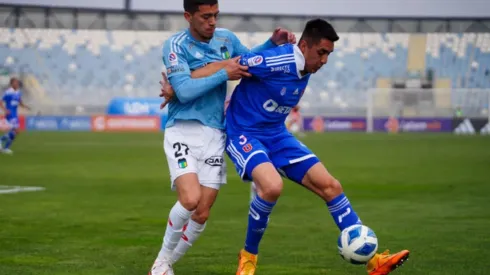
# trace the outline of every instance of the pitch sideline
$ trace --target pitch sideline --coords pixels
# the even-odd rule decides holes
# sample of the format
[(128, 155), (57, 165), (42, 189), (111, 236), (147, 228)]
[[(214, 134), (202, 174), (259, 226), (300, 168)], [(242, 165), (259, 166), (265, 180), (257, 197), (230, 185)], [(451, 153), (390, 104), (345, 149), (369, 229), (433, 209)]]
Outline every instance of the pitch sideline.
[(0, 185), (0, 195), (3, 194), (11, 194), (23, 192), (37, 192), (47, 190), (43, 187), (27, 186), (12, 186)]

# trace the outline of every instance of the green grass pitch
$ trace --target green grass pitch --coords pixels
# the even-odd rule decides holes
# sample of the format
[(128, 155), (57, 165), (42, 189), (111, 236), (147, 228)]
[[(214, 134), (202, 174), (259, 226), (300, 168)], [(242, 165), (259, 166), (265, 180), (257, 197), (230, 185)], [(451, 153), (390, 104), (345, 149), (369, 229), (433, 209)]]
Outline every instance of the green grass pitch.
[[(14, 156), (0, 155), (0, 186), (43, 186), (46, 191), (0, 194), (0, 275), (49, 275), (70, 274), (105, 275), (136, 275), (147, 274), (160, 247), (168, 213), (176, 198), (169, 188), (168, 169), (162, 147), (163, 134), (101, 133), (30, 133), (22, 134), (13, 146)], [(464, 137), (441, 134), (310, 134), (302, 140), (317, 154), (327, 167), (343, 184), (346, 193), (364, 223), (374, 229), (378, 237), (381, 251), (387, 248), (393, 250), (410, 249), (411, 260), (392, 274), (457, 275), (490, 274), (490, 137)], [(339, 275), (366, 274), (363, 267), (350, 265), (339, 257), (336, 246), (338, 231), (324, 203), (294, 183), (286, 182), (284, 192), (271, 217), (271, 221), (260, 248), (258, 275), (301, 274), (305, 275), (322, 274)], [(228, 184), (222, 189), (212, 213), (207, 229), (189, 253), (174, 267), (177, 275), (223, 275), (235, 274), (238, 252), (244, 241), (248, 209), (249, 186), (240, 182), (232, 165), (228, 163)]]

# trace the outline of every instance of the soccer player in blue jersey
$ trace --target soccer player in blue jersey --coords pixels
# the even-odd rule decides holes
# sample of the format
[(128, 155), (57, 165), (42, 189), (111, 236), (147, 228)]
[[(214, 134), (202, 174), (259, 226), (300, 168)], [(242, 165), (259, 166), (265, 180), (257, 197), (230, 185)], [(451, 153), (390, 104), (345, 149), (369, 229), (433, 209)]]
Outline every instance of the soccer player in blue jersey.
[(2, 136), (0, 140), (0, 152), (7, 154), (13, 154), (13, 152), (10, 148), (13, 142), (19, 133), (19, 128), (18, 107), (20, 106), (29, 109), (22, 101), (22, 95), (20, 91), (20, 84), (18, 78), (10, 78), (10, 86), (5, 92), (2, 98), (2, 103), (0, 103), (0, 108), (3, 112), (8, 123), (10, 127), (9, 131)]
[[(168, 104), (168, 120), (165, 131), (164, 148), (170, 172), (172, 190), (177, 190), (178, 200), (171, 209), (161, 249), (149, 275), (174, 275), (172, 265), (181, 258), (197, 239), (205, 228), (210, 210), (217, 196), (220, 186), (226, 182), (226, 169), (224, 159), (225, 136), (224, 129), (224, 104), (226, 93), (226, 81), (237, 80), (248, 76), (247, 67), (239, 64), (237, 57), (250, 52), (230, 30), (216, 28), (219, 11), (217, 0), (184, 0), (184, 15), (189, 24), (189, 28), (170, 37), (163, 46), (163, 60), (167, 70), (168, 79), (176, 95)], [(294, 40), (294, 35), (279, 28), (265, 43), (252, 50), (256, 52), (264, 50)], [(203, 67), (210, 63), (210, 68), (219, 68), (206, 78), (193, 71)]]
[[(236, 88), (228, 105), (226, 118), (227, 134), (226, 150), (243, 180), (254, 180), (258, 192), (250, 205), (247, 234), (244, 248), (239, 252), (239, 265), (236, 275), (251, 275), (255, 274), (259, 244), (267, 227), (269, 216), (281, 193), (283, 186), (282, 175), (308, 189), (324, 200), (337, 226), (341, 230), (361, 222), (344, 193), (341, 184), (326, 169), (315, 154), (288, 132), (285, 123), (287, 116), (298, 103), (308, 83), (310, 75), (316, 72), (327, 62), (329, 54), (334, 51), (334, 43), (339, 39), (333, 27), (326, 21), (318, 19), (308, 21), (298, 45), (288, 44), (258, 53), (251, 53), (243, 55), (240, 60), (241, 64), (248, 67), (251, 78), (244, 78)], [(391, 255), (387, 250), (382, 254), (377, 254), (367, 263), (367, 270), (370, 275), (386, 275), (404, 262), (409, 257), (409, 251), (405, 250)], [(208, 75), (214, 72), (210, 67), (197, 70), (201, 75)]]
[[(244, 180), (253, 180), (257, 188), (257, 195), (250, 205), (245, 246), (240, 252), (237, 275), (255, 275), (259, 245), (268, 224), (269, 216), (281, 193), (283, 186), (282, 175), (308, 189), (323, 199), (337, 226), (341, 230), (361, 222), (346, 196), (339, 181), (330, 174), (314, 153), (287, 131), (285, 120), (289, 113), (298, 103), (307, 85), (311, 74), (315, 73), (327, 62), (329, 54), (334, 51), (334, 43), (339, 39), (333, 27), (325, 20), (317, 19), (307, 23), (298, 45), (288, 44), (258, 53), (250, 53), (242, 56), (240, 63), (249, 67), (248, 72), (252, 74), (251, 78), (242, 79), (232, 95), (227, 111), (226, 120), (227, 143), (226, 151), (235, 165), (237, 171)], [(410, 251), (404, 250), (391, 256), (388, 251), (382, 254), (376, 254), (367, 265), (369, 275), (385, 275), (404, 262), (408, 257)]]

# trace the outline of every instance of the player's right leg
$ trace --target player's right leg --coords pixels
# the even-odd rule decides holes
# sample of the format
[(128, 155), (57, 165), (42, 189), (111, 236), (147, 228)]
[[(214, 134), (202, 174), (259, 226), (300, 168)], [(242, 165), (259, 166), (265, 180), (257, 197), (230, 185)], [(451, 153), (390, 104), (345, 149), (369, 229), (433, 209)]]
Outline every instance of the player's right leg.
[(244, 180), (249, 180), (253, 179), (257, 190), (257, 194), (252, 201), (249, 208), (248, 223), (246, 239), (244, 248), (239, 252), (239, 264), (236, 275), (251, 275), (255, 274), (258, 256), (259, 244), (266, 230), (269, 221), (269, 217), (276, 202), (282, 192), (283, 184), (281, 177), (269, 159), (266, 148), (255, 138), (243, 136), (230, 136), (228, 137), (226, 150), (230, 158), (235, 165), (237, 171)]
[(192, 214), (197, 207), (201, 193), (200, 190), (200, 185), (196, 173), (190, 173), (179, 176), (173, 182), (178, 194), (178, 199), (170, 211), (161, 249), (155, 261), (149, 274), (152, 275), (173, 275), (172, 260), (172, 255), (183, 234)]
[(198, 178), (197, 163), (197, 159), (193, 153), (196, 147), (192, 139), (188, 138), (196, 135), (190, 135), (182, 132), (186, 130), (184, 125), (176, 125), (165, 130), (164, 148), (170, 172), (172, 189), (177, 191), (178, 199), (170, 211), (161, 249), (155, 261), (149, 274), (152, 275), (173, 275), (171, 256), (183, 234), (185, 227), (188, 223), (191, 216), (198, 206), (201, 195), (201, 187)]
[(170, 261), (172, 265), (181, 259), (197, 240), (206, 228), (207, 220), (209, 216), (210, 210), (216, 199), (218, 194), (218, 190), (216, 189), (205, 186), (201, 186), (201, 198), (198, 205), (196, 209), (193, 213), (188, 223), (185, 227), (181, 238), (175, 248), (171, 256)]

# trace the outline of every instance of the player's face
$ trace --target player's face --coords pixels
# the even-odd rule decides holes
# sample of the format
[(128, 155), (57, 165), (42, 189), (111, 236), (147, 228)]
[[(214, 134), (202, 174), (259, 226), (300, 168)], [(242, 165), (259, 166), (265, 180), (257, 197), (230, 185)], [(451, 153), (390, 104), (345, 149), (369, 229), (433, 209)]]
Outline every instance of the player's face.
[(199, 10), (192, 14), (186, 12), (185, 17), (194, 33), (194, 34), (198, 35), (201, 40), (209, 40), (213, 37), (217, 22), (219, 12), (219, 8), (217, 4), (215, 5), (200, 5)]
[(302, 41), (302, 45), (300, 47), (304, 55), (305, 59), (305, 70), (309, 73), (316, 73), (321, 67), (327, 63), (329, 54), (334, 51), (334, 43), (326, 39), (322, 39), (320, 42), (312, 45), (307, 45), (307, 41)]
[(15, 80), (13, 80), (11, 85), (14, 90), (18, 90), (20, 85), (19, 86), (19, 82), (16, 78)]

